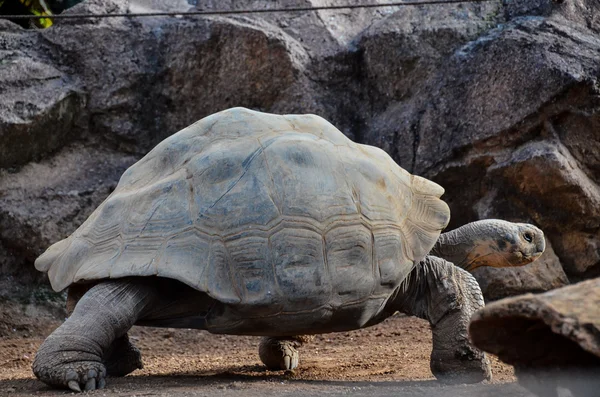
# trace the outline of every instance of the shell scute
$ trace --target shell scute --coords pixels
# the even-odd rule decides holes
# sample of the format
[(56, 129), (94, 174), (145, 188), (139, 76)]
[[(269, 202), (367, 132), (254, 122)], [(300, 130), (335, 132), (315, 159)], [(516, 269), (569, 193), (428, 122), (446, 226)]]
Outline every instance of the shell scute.
[(190, 284), (197, 285), (204, 285), (206, 274), (210, 266), (210, 259), (211, 245), (214, 238), (196, 229), (191, 229), (175, 235), (165, 241), (165, 246), (160, 250), (156, 265), (157, 273), (158, 276), (171, 278), (183, 277), (189, 280)]
[[(272, 305), (277, 295), (274, 291), (274, 277), (273, 267), (269, 260), (269, 246), (268, 237), (249, 234), (245, 236), (226, 241), (226, 245), (231, 261), (231, 273), (232, 281), (242, 300), (248, 304), (253, 305)], [(271, 307), (274, 311), (278, 309)]]
[(276, 279), (275, 290), (289, 307), (300, 305), (306, 310), (314, 309), (322, 306), (329, 302), (332, 294), (332, 287), (331, 274), (324, 265), (324, 251), (322, 235), (310, 227), (303, 227), (302, 223), (290, 222), (274, 232), (270, 238), (270, 259), (273, 266)]
[(334, 148), (330, 143), (318, 141), (312, 134), (283, 136), (275, 140), (265, 151), (265, 156), (268, 160), (268, 172), (271, 177), (275, 200), (279, 205), (283, 216), (302, 217), (313, 219), (319, 222), (325, 222), (330, 218), (335, 216), (356, 213), (356, 208), (348, 191), (342, 166), (331, 159), (331, 152)]
[(373, 231), (373, 245), (375, 265), (379, 272), (378, 278), (381, 285), (386, 286), (394, 285), (399, 280), (405, 279), (412, 269), (413, 263), (403, 256), (403, 244), (404, 244), (400, 230), (393, 228), (378, 228)]
[(357, 301), (365, 300), (371, 295), (374, 284), (376, 285), (372, 259), (373, 255), (372, 236), (371, 231), (363, 224), (348, 224), (330, 229), (325, 236), (327, 261), (333, 275), (334, 289), (339, 296), (341, 304)]

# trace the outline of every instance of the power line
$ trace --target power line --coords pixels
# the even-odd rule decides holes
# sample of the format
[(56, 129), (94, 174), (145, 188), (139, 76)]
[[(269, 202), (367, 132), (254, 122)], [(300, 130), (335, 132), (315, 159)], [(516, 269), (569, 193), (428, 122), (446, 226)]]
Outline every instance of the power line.
[(217, 15), (250, 14), (275, 13), (290, 12), (316, 11), (325, 10), (379, 8), (386, 7), (433, 5), (440, 4), (473, 3), (479, 3), (495, 1), (497, 0), (429, 0), (415, 1), (409, 0), (409, 1), (380, 4), (333, 5), (329, 6), (299, 7), (264, 9), (217, 10), (204, 10), (181, 12), (160, 12), (138, 13), (119, 13), (97, 14), (68, 14), (46, 15), (41, 16), (37, 15), (0, 15), (0, 19), (37, 19), (41, 18), (60, 19), (73, 19), (106, 18), (123, 17), (128, 18), (170, 16), (212, 16)]

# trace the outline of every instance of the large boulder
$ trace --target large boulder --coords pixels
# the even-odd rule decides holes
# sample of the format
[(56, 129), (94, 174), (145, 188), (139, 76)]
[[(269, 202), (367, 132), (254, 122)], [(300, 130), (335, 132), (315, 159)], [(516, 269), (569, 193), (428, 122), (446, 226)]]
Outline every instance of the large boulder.
[(508, 23), (467, 44), (454, 53), (430, 92), (426, 106), (420, 110), (422, 114), (417, 131), (418, 141), (416, 156), (415, 170), (422, 173), (433, 174), (453, 160), (490, 154), (519, 146), (525, 142), (551, 134), (552, 122), (565, 113), (577, 112), (577, 105), (589, 106), (582, 103), (573, 103), (567, 93), (589, 86), (592, 94), (598, 66), (597, 59), (600, 42), (597, 36), (585, 30), (570, 25), (568, 21), (544, 19), (521, 18)]
[(71, 138), (74, 132), (75, 121), (85, 102), (71, 76), (60, 70), (52, 63), (21, 50), (24, 46), (41, 47), (42, 38), (6, 21), (0, 21), (0, 34), (6, 46), (0, 46), (0, 131), (0, 168), (9, 168), (22, 165), (32, 160), (36, 160), (60, 147)]
[[(276, 26), (260, 20), (244, 20), (215, 17), (195, 17), (185, 18), (161, 17), (132, 20), (123, 18), (76, 21), (68, 20), (38, 34), (56, 55), (53, 60), (57, 67), (76, 77), (81, 88), (88, 96), (86, 111), (88, 132), (105, 140), (117, 148), (142, 155), (167, 136), (209, 114), (233, 106), (269, 108), (288, 97), (287, 91), (292, 87), (302, 93), (305, 64), (308, 58), (302, 46)], [(88, 0), (66, 11), (66, 13), (126, 12), (128, 4), (124, 1)]]
[(483, 350), (497, 355), (502, 361), (515, 366), (515, 370), (520, 382), (539, 395), (545, 397), (556, 397), (566, 395), (558, 389), (566, 389), (575, 397), (588, 397), (597, 396), (600, 385), (598, 374), (600, 370), (600, 279), (594, 279), (538, 295), (528, 294), (501, 300), (488, 305), (473, 316), (469, 328), (470, 337), (475, 345)]
[(356, 46), (363, 52), (362, 61), (366, 87), (373, 104), (382, 110), (392, 102), (401, 101), (411, 98), (424, 96), (428, 80), (443, 69), (443, 65), (454, 52), (465, 44), (479, 37), (486, 31), (493, 27), (501, 20), (500, 13), (501, 4), (495, 3), (482, 3), (470, 5), (458, 4), (440, 5), (432, 5), (428, 7), (404, 7), (387, 17), (375, 22), (358, 37)]
[(31, 265), (37, 256), (54, 242), (71, 234), (112, 191), (121, 175), (135, 161), (137, 157), (112, 151), (74, 144), (62, 150), (51, 158), (40, 162), (31, 162), (15, 173), (0, 170), (0, 242), (0, 271), (5, 275), (17, 276), (27, 280), (35, 280), (37, 273)]
[[(406, 169), (415, 169), (419, 147), (420, 122), (430, 97), (438, 95), (438, 90), (434, 87), (437, 75), (446, 73), (447, 60), (465, 44), (479, 37), (501, 20), (498, 3), (461, 5), (441, 5), (413, 8), (404, 8), (385, 18), (376, 22), (357, 39), (357, 46), (362, 53), (363, 89), (370, 105), (365, 109), (367, 125), (360, 134), (362, 141), (382, 148), (392, 155)], [(430, 136), (435, 137), (438, 132), (430, 131)], [(425, 153), (424, 157), (435, 154)], [(454, 80), (455, 74), (448, 77)]]

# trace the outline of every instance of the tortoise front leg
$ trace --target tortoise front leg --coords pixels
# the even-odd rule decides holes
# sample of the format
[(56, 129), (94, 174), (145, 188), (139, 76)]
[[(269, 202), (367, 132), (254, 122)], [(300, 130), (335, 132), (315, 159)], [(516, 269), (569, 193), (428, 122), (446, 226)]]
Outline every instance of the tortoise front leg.
[(440, 258), (429, 256), (418, 264), (400, 288), (396, 297), (390, 304), (392, 310), (396, 310), (428, 320), (431, 325), (433, 336), (433, 347), (430, 364), (431, 370), (438, 380), (452, 383), (456, 382), (475, 383), (491, 378), (490, 364), (484, 353), (469, 343), (468, 327), (471, 317), (475, 311), (484, 306), (484, 302), (480, 288), (474, 277), (466, 271)]
[(302, 335), (304, 336), (281, 337), (263, 337), (259, 346), (259, 356), (262, 362), (271, 370), (291, 370), (296, 368), (299, 363), (299, 355), (297, 348), (314, 339), (314, 335)]
[(102, 282), (91, 288), (78, 302), (71, 316), (44, 341), (37, 352), (33, 365), (33, 372), (41, 381), (56, 387), (69, 388), (75, 391), (92, 390), (104, 387), (107, 372), (103, 360), (116, 340), (123, 337), (141, 315), (147, 305), (155, 299), (156, 291), (151, 282), (134, 279), (119, 280)]

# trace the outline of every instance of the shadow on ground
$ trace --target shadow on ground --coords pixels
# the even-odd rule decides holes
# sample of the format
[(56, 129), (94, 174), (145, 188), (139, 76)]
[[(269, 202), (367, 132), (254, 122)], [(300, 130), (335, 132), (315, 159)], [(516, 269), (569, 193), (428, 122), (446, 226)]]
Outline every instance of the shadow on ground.
[[(267, 374), (261, 366), (234, 366), (231, 372), (213, 373), (208, 372), (198, 373), (183, 372), (164, 375), (142, 375), (108, 379), (106, 389), (89, 393), (90, 395), (113, 396), (175, 396), (179, 397), (196, 396), (247, 396), (251, 397), (284, 395), (316, 397), (353, 395), (358, 396), (380, 397), (393, 395), (399, 397), (445, 397), (449, 396), (472, 397), (534, 397), (516, 383), (461, 385), (445, 385), (433, 380), (417, 381), (345, 381), (301, 380), (295, 379), (293, 373), (286, 373), (279, 375)], [(34, 379), (0, 380), (0, 395), (14, 397), (35, 396), (63, 396), (71, 392), (52, 389)], [(239, 372), (250, 373), (240, 376)]]

